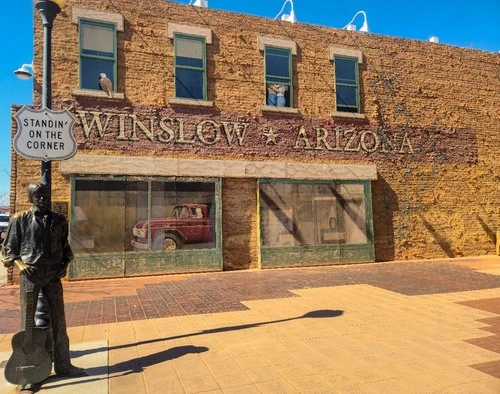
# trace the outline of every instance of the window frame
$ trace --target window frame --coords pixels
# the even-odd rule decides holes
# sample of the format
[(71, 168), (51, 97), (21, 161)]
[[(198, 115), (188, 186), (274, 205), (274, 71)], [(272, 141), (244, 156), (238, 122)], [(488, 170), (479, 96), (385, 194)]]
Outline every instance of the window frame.
[[(174, 86), (174, 94), (176, 99), (200, 100), (207, 101), (207, 47), (206, 49), (207, 42), (206, 38), (202, 36), (188, 34), (180, 32), (175, 32), (173, 36), (174, 42), (174, 79), (175, 77)], [(177, 87), (177, 80), (178, 82), (177, 72), (178, 68), (184, 70), (201, 71), (203, 83), (202, 92), (203, 98), (191, 97), (184, 97), (178, 96)], [(202, 61), (203, 65), (202, 67), (186, 66), (182, 66), (177, 64), (177, 58), (178, 38), (188, 39), (193, 41), (197, 41), (201, 42), (202, 46)]]
[(347, 119), (366, 120), (366, 115), (362, 111), (364, 111), (361, 92), (361, 72), (360, 67), (363, 63), (363, 54), (360, 50), (347, 46), (336, 45), (328, 47), (329, 55), (329, 60), (332, 61), (332, 71), (333, 83), (335, 84), (335, 56), (357, 59), (358, 65), (357, 83), (358, 85), (358, 112), (338, 111), (337, 107), (336, 92), (333, 100), (334, 109), (331, 116), (335, 118)]
[[(316, 179), (312, 180), (296, 179), (260, 178), (257, 183), (258, 202), (259, 212), (258, 225), (260, 258), (261, 268), (267, 268), (280, 267), (283, 261), (287, 261), (287, 266), (292, 266), (333, 264), (375, 261), (371, 183), (370, 179), (348, 180), (322, 180)], [(296, 245), (270, 246), (263, 244), (262, 237), (261, 186), (263, 184), (273, 185), (282, 184), (297, 184), (310, 185), (331, 184), (336, 186), (349, 185), (363, 185), (364, 216), (366, 243), (329, 243)], [(315, 204), (313, 198), (310, 204)]]
[[(94, 89), (82, 87), (84, 69), (83, 71), (82, 58), (91, 59), (112, 61), (113, 75), (111, 79), (109, 75), (107, 76), (112, 80), (113, 88), (113, 93), (116, 93), (117, 89), (117, 81), (118, 77), (117, 72), (117, 38), (118, 26), (114, 23), (106, 21), (83, 18), (78, 18), (79, 40), (79, 89), (92, 90), (100, 91), (98, 87)], [(103, 56), (84, 54), (83, 51), (83, 25), (99, 26), (112, 29), (113, 37), (113, 58)], [(95, 85), (98, 85), (97, 80)]]
[(268, 68), (268, 49), (278, 50), (280, 51), (287, 52), (288, 56), (288, 82), (283, 84), (288, 86), (287, 92), (284, 97), (288, 97), (288, 104), (283, 108), (293, 108), (293, 64), (292, 49), (284, 47), (280, 47), (271, 45), (264, 45), (264, 79), (266, 95), (265, 99), (267, 104), (268, 93), (267, 90), (268, 78), (283, 79), (285, 78), (278, 76), (274, 76), (268, 73), (267, 66)]
[[(156, 182), (202, 183), (213, 184), (214, 188), (215, 217), (213, 218), (214, 246), (206, 249), (181, 249), (169, 251), (167, 254), (162, 252), (126, 250), (125, 245), (123, 250), (117, 251), (81, 252), (75, 253), (75, 259), (70, 268), (69, 279), (84, 279), (122, 277), (157, 274), (182, 273), (209, 271), (222, 271), (222, 178), (213, 177), (151, 176), (118, 175), (106, 174), (102, 175), (75, 173), (70, 176), (71, 187), (69, 229), (70, 237), (70, 245), (76, 241), (76, 223), (79, 219), (76, 209), (77, 195), (77, 185), (79, 181), (130, 182), (143, 182), (147, 184), (147, 208), (148, 234), (151, 229), (150, 222), (153, 215), (152, 184)], [(124, 232), (124, 239), (132, 240), (132, 233)], [(122, 190), (125, 200), (127, 197), (127, 188)], [(127, 206), (123, 207), (123, 215), (127, 216)], [(148, 236), (148, 247), (152, 246)], [(112, 226), (107, 222), (107, 226)]]
[[(334, 66), (335, 95), (335, 108), (337, 112), (354, 113), (360, 113), (360, 94), (359, 71), (359, 66), (358, 59), (354, 57), (350, 56), (340, 55), (335, 55), (333, 60)], [(336, 66), (338, 59), (343, 60), (347, 60), (352, 62), (354, 66), (355, 82), (354, 84), (346, 82), (339, 82), (337, 78)], [(346, 87), (354, 88), (355, 94), (356, 105), (354, 106), (346, 104), (344, 105), (339, 104), (339, 100), (338, 89), (339, 86)], [(346, 110), (346, 108), (352, 108), (356, 110), (354, 111)]]

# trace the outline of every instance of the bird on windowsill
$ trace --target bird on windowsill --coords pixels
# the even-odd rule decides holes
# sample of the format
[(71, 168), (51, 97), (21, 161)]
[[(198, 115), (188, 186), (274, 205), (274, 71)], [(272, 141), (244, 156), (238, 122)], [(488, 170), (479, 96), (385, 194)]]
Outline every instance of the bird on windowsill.
[(108, 78), (107, 77), (105, 73), (100, 73), (99, 82), (100, 89), (107, 93), (108, 97), (112, 97), (112, 94), (113, 90), (111, 80)]

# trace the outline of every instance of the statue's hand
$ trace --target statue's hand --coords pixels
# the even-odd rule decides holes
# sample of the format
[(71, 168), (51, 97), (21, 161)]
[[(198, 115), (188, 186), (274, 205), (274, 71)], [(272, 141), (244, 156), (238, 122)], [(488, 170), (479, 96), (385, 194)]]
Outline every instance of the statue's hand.
[(58, 278), (64, 278), (66, 275), (67, 269), (68, 267), (68, 263), (61, 263), (57, 275)]
[(21, 274), (25, 274), (25, 275), (29, 276), (33, 275), (36, 270), (36, 267), (32, 265), (27, 264), (20, 260), (16, 260), (15, 263), (19, 269)]

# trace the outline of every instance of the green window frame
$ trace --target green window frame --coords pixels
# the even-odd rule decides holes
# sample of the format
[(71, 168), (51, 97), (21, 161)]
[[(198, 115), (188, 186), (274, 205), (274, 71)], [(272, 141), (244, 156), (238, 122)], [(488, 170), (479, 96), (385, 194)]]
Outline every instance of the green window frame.
[(207, 96), (206, 55), (206, 41), (204, 37), (187, 35), (176, 33), (174, 36), (175, 90), (175, 98), (181, 98), (201, 100), (206, 100)]
[(335, 86), (336, 96), (336, 111), (341, 112), (345, 112), (360, 113), (359, 84), (359, 71), (358, 60), (357, 58), (342, 56), (335, 56), (334, 59)]
[(100, 90), (99, 79), (102, 72), (112, 81), (113, 90), (116, 92), (117, 80), (117, 28), (116, 24), (79, 18), (79, 54), (80, 60), (79, 85), (81, 89)]
[[(264, 50), (265, 66), (266, 105), (293, 107), (293, 95), (292, 72), (292, 52), (290, 49), (270, 46), (265, 46)], [(286, 90), (283, 92), (285, 100), (284, 105), (280, 105), (275, 98), (270, 97), (271, 88), (270, 85), (282, 85)]]
[(282, 266), (292, 266), (354, 262), (374, 261), (374, 247), (371, 184), (369, 180), (350, 181), (328, 180), (259, 179), (258, 184), (260, 259), (262, 268)]
[[(222, 270), (222, 233), (221, 178), (109, 176), (81, 175), (71, 175), (70, 241), (75, 257), (70, 272), (70, 279), (120, 277), (168, 273), (180, 273)], [(197, 207), (201, 208), (202, 217), (195, 216)], [(179, 216), (172, 214), (179, 211)]]

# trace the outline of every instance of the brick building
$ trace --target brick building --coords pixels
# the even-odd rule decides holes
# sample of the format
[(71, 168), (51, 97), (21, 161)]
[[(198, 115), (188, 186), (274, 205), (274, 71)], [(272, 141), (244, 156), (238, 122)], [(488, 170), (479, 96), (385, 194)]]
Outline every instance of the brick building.
[[(495, 232), (500, 226), (500, 163), (499, 54), (432, 43), (250, 16), (156, 0), (138, 8), (136, 1), (71, 0), (55, 20), (52, 37), (52, 110), (68, 109), (75, 118), (76, 155), (68, 160), (52, 162), (52, 199), (54, 208), (67, 213), (70, 223), (71, 243), (76, 255), (69, 279), (128, 276), (165, 273), (467, 256), (495, 253)], [(28, 160), (13, 152), (11, 212), (29, 207), (25, 196), (26, 184), (39, 179), (39, 161)], [(35, 17), (35, 107), (40, 107), (43, 33), (39, 20)], [(109, 78), (110, 92), (101, 89), (99, 82), (101, 72)], [(203, 208), (199, 218), (188, 208), (196, 206)], [(18, 125), (13, 121), (13, 137)]]

